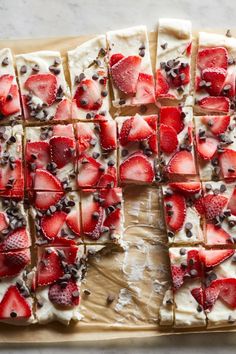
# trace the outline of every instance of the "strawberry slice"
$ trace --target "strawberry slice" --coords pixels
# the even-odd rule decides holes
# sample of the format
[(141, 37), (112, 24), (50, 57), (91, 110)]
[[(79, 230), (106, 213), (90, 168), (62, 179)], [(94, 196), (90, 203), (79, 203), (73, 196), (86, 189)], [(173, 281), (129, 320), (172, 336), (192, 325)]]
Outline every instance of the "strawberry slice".
[(176, 132), (178, 135), (184, 128), (184, 122), (182, 116), (181, 117), (182, 109), (179, 107), (170, 106), (168, 107), (161, 107), (160, 112), (160, 124), (164, 124), (164, 125), (172, 127)]
[(225, 69), (219, 68), (208, 68), (204, 70), (203, 69), (202, 76), (203, 80), (207, 81), (206, 82), (212, 84), (208, 87), (207, 85), (206, 90), (211, 96), (219, 96), (221, 92), (225, 82), (226, 76), (227, 73)]
[(211, 160), (217, 150), (218, 142), (215, 138), (207, 137), (203, 140), (197, 138), (196, 142), (197, 144), (197, 151), (199, 156), (205, 160)]
[(175, 291), (177, 290), (183, 285), (184, 281), (184, 277), (186, 273), (186, 270), (185, 270), (181, 267), (174, 265), (172, 265), (171, 268), (172, 279), (173, 285), (173, 290)]
[(94, 139), (96, 140), (96, 136), (90, 125), (86, 123), (77, 123), (76, 125), (76, 129), (77, 147), (78, 153), (81, 154), (85, 151), (90, 147), (90, 142), (93, 138)]
[(0, 99), (1, 101), (5, 99), (6, 99), (7, 95), (8, 95), (12, 85), (14, 77), (13, 76), (13, 75), (6, 74), (1, 76), (0, 77)]
[(116, 187), (117, 183), (116, 173), (112, 174), (106, 173), (104, 173), (99, 180), (97, 187), (104, 188), (111, 188)]
[(220, 264), (230, 257), (234, 254), (234, 250), (227, 249), (225, 250), (203, 250), (203, 249), (199, 251), (199, 253), (200, 259), (206, 268), (209, 268), (214, 267)]
[(55, 75), (48, 73), (47, 74), (41, 73), (43, 74), (38, 74), (32, 75), (27, 79), (24, 85), (25, 89), (42, 100), (42, 102), (48, 105), (49, 106), (53, 104), (56, 98), (57, 90), (57, 79)]
[(236, 309), (236, 295), (235, 297), (236, 291), (236, 279), (234, 278), (224, 278), (226, 279), (221, 279), (214, 281), (219, 285), (220, 289), (219, 298), (231, 308), (234, 309)]
[(230, 102), (228, 98), (226, 97), (216, 97), (210, 96), (212, 97), (205, 97), (199, 101), (198, 100), (198, 105), (202, 108), (210, 112), (212, 111), (213, 112), (217, 111), (218, 112), (228, 112), (230, 108)]
[(227, 206), (228, 209), (230, 209), (232, 215), (236, 216), (236, 188), (234, 188), (234, 190), (230, 198), (229, 202)]
[(61, 211), (56, 211), (52, 215), (46, 216), (48, 215), (42, 217), (41, 224), (42, 231), (46, 238), (50, 240), (56, 238), (60, 231), (67, 217), (67, 215), (65, 212)]
[(78, 164), (79, 162), (79, 172), (77, 178), (77, 183), (79, 187), (91, 187), (96, 186), (102, 174), (103, 173), (101, 169), (102, 165), (97, 161), (94, 158), (84, 155), (79, 158)]
[(225, 80), (223, 89), (222, 94), (227, 97), (232, 98), (234, 98), (236, 93), (236, 75), (235, 70), (232, 70), (231, 73), (228, 69), (226, 78)]
[(52, 126), (53, 132), (53, 136), (57, 136), (58, 137), (62, 136), (72, 138), (74, 139), (74, 135), (73, 126), (72, 124), (65, 125), (59, 124)]
[(37, 285), (39, 286), (43, 286), (48, 285), (53, 283), (60, 278), (63, 274), (63, 270), (61, 265), (61, 261), (59, 256), (55, 249), (51, 249), (50, 248), (51, 252), (46, 252), (45, 250), (43, 254), (42, 254), (38, 263), (37, 270)]
[(169, 126), (162, 124), (160, 126), (160, 147), (162, 151), (168, 154), (172, 153), (173, 152), (177, 149), (178, 143), (177, 133), (176, 133), (175, 129), (170, 126)]
[(74, 97), (77, 107), (86, 110), (96, 110), (100, 109), (102, 105), (103, 100), (102, 102), (101, 91), (99, 85), (96, 81), (88, 79), (83, 79), (79, 84), (76, 90)]
[(133, 117), (126, 119), (123, 123), (120, 132), (119, 137), (119, 141), (122, 146), (126, 146), (129, 141), (128, 139), (129, 133), (133, 125), (133, 124), (135, 117)]
[(199, 251), (197, 250), (189, 250), (187, 254), (187, 272), (190, 273), (191, 273), (191, 270), (195, 270), (196, 271), (194, 277), (201, 277), (202, 275), (202, 268)]
[(223, 47), (215, 47), (213, 48), (209, 48), (203, 49), (198, 52), (197, 63), (198, 69), (203, 70), (209, 68), (221, 68), (225, 70), (227, 70), (228, 64), (228, 55), (227, 50)]
[(152, 136), (154, 132), (153, 130), (145, 119), (140, 116), (135, 116), (133, 120), (132, 119), (132, 124), (128, 134), (128, 139), (127, 137), (128, 142), (135, 142), (145, 140)]
[(167, 169), (168, 173), (175, 174), (194, 175), (196, 174), (196, 170), (195, 163), (193, 157), (191, 153), (185, 150), (177, 152), (176, 152), (169, 162)]
[[(184, 223), (186, 215), (186, 205), (185, 198), (181, 195), (177, 193), (176, 193), (171, 196), (165, 196), (164, 198), (165, 210), (165, 215), (167, 226), (173, 231), (179, 231), (182, 227)], [(168, 206), (169, 202), (171, 205), (171, 207)]]
[(111, 73), (112, 79), (114, 84), (118, 89), (126, 94), (135, 94), (137, 90), (137, 86), (140, 69), (141, 62), (141, 58), (138, 56), (129, 56), (120, 60), (115, 64), (111, 67)]
[(4, 239), (2, 243), (0, 243), (0, 252), (13, 251), (15, 251), (30, 247), (31, 245), (31, 241), (28, 233), (26, 229), (27, 228), (19, 228), (9, 233)]
[(152, 165), (146, 156), (140, 152), (138, 152), (131, 155), (125, 160), (121, 163), (120, 168), (120, 178), (121, 182), (129, 181), (143, 183), (152, 183), (154, 179), (155, 175), (154, 173), (154, 169)]
[(216, 301), (219, 297), (220, 291), (219, 281), (217, 280), (215, 280), (211, 282), (210, 286), (205, 289), (204, 294), (205, 298), (204, 307), (205, 310), (211, 311)]
[(0, 233), (4, 230), (8, 228), (9, 223), (6, 215), (4, 212), (0, 212)]
[(112, 227), (114, 229), (118, 229), (121, 223), (121, 210), (118, 208), (117, 208), (107, 216), (105, 220), (103, 225), (108, 227)]
[(29, 249), (25, 249), (25, 250), (9, 252), (4, 253), (0, 253), (0, 277), (10, 277), (18, 275), (21, 271), (23, 271), (26, 266), (30, 263), (30, 253)]
[(19, 92), (17, 85), (12, 85), (10, 89), (9, 93), (6, 98), (6, 99), (1, 101), (0, 105), (0, 109), (1, 113), (5, 116), (9, 116), (21, 111), (20, 99)]
[(204, 292), (202, 288), (195, 288), (191, 290), (191, 293), (192, 295), (199, 304), (203, 307), (204, 307), (205, 303), (205, 296)]
[(72, 210), (71, 211), (67, 216), (66, 219), (66, 223), (67, 225), (71, 230), (74, 233), (78, 236), (80, 236), (80, 231), (81, 233), (80, 226), (80, 213), (79, 208), (76, 208)]
[(77, 285), (74, 281), (70, 280), (71, 281), (68, 281), (65, 287), (63, 285), (63, 287), (59, 284), (52, 284), (49, 289), (48, 295), (49, 299), (53, 304), (64, 307), (73, 307), (79, 305), (80, 299), (79, 294), (79, 290)]
[(50, 150), (49, 143), (44, 141), (40, 141), (36, 142), (27, 142), (26, 147), (26, 161), (29, 163), (35, 163), (37, 168), (44, 169), (45, 169), (47, 165), (50, 161)]
[(100, 130), (100, 143), (103, 150), (112, 150), (116, 149), (117, 145), (116, 132), (116, 124), (113, 122), (115, 121), (102, 121), (104, 122), (99, 122)]
[(58, 169), (62, 168), (71, 162), (72, 162), (74, 156), (75, 150), (75, 142), (73, 138), (71, 138), (64, 136), (55, 136), (51, 138), (49, 143), (50, 147), (51, 157), (52, 161), (56, 163)]
[(199, 182), (174, 182), (169, 184), (171, 188), (172, 188), (178, 191), (186, 193), (198, 193), (201, 189), (201, 183)]
[(166, 97), (164, 96), (167, 94), (168, 94), (170, 88), (168, 83), (165, 77), (162, 75), (161, 70), (157, 70), (156, 73), (156, 83), (155, 92), (156, 98)]
[(122, 192), (121, 188), (111, 188), (107, 189), (102, 189), (100, 192), (100, 197), (104, 200), (102, 205), (103, 205), (104, 208), (108, 208), (107, 207), (116, 205), (119, 203), (121, 203), (121, 192)]
[(29, 192), (29, 197), (31, 204), (32, 204), (38, 209), (44, 211), (49, 209), (50, 207), (51, 206), (57, 204), (59, 201), (64, 195), (64, 193), (62, 192), (42, 192), (36, 191), (38, 192)]
[(111, 67), (114, 65), (119, 61), (125, 57), (120, 53), (116, 53), (118, 54), (113, 54), (110, 59), (109, 63)]
[(207, 125), (208, 129), (215, 135), (217, 136), (223, 133), (225, 133), (230, 123), (230, 116), (226, 115), (224, 116), (206, 116), (202, 117), (202, 122)]
[(42, 169), (37, 169), (35, 173), (34, 180), (34, 189), (44, 191), (44, 190), (53, 191), (63, 191), (61, 184), (61, 182), (54, 176), (47, 171)]
[(18, 286), (11, 285), (7, 290), (4, 295), (0, 304), (0, 319), (2, 320), (6, 320), (13, 319), (17, 321), (18, 320), (30, 318), (32, 312), (29, 304), (20, 292), (17, 287)]
[(232, 241), (231, 237), (224, 229), (217, 227), (213, 224), (207, 224), (206, 229), (207, 244), (213, 245), (222, 244), (228, 244), (232, 243)]
[(205, 215), (208, 220), (211, 220), (219, 216), (222, 211), (227, 204), (228, 202), (228, 198), (225, 198), (227, 197), (221, 195), (217, 195), (209, 194), (204, 197), (204, 201)]
[(187, 85), (190, 81), (190, 67), (187, 63), (186, 65), (180, 65), (179, 70), (178, 68), (178, 73), (176, 76), (176, 77), (171, 78), (171, 84), (176, 88)]
[(86, 207), (82, 205), (82, 216), (83, 214), (82, 223), (82, 227), (83, 233), (93, 240), (97, 240), (100, 238), (101, 234), (101, 229), (104, 215), (104, 211), (102, 207), (97, 202), (91, 201), (89, 205), (86, 205)]
[(236, 151), (229, 149), (228, 149), (219, 155), (219, 160), (222, 173), (224, 178), (229, 180), (231, 179), (235, 179), (236, 177)]
[(68, 99), (64, 99), (58, 104), (57, 109), (54, 118), (54, 120), (70, 120), (72, 117), (71, 107), (71, 103)]
[(136, 94), (134, 100), (134, 104), (137, 100), (137, 102), (142, 102), (142, 104), (148, 104), (153, 103), (155, 102), (154, 87), (154, 83), (153, 76), (148, 74), (142, 73), (140, 73), (138, 79), (136, 90)]

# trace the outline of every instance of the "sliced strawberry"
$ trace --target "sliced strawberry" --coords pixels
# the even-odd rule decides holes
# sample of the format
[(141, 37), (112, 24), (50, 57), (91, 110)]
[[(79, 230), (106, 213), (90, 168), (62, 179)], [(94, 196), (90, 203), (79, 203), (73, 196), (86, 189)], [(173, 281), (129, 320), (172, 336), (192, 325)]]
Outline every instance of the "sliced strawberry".
[(212, 48), (209, 48), (203, 49), (198, 52), (197, 63), (198, 69), (203, 70), (209, 68), (221, 68), (226, 70), (228, 66), (228, 55), (227, 50), (223, 47), (216, 47)]
[(191, 42), (187, 45), (186, 50), (186, 55), (189, 56), (191, 55), (192, 51), (192, 42)]
[(195, 288), (191, 290), (191, 293), (192, 295), (199, 304), (203, 307), (204, 307), (205, 301), (205, 296), (204, 292), (202, 288)]
[(194, 202), (194, 206), (200, 215), (204, 215), (205, 213), (205, 206), (204, 197), (202, 197), (198, 199)]
[(202, 90), (202, 88), (200, 84), (201, 82), (202, 81), (200, 76), (196, 76), (195, 79), (195, 91), (197, 92)]
[(76, 208), (72, 210), (71, 211), (67, 216), (66, 219), (66, 223), (69, 228), (70, 228), (72, 232), (79, 236), (80, 236), (80, 231), (81, 233), (80, 226), (80, 213), (78, 208)]
[(82, 216), (83, 214), (82, 223), (82, 227), (83, 233), (93, 240), (98, 240), (100, 237), (101, 233), (101, 229), (103, 220), (104, 212), (103, 208), (97, 202), (91, 201), (89, 205), (86, 205), (85, 209), (83, 209), (83, 204), (82, 207)]
[(138, 79), (136, 90), (136, 94), (134, 100), (134, 101), (141, 102), (143, 103), (141, 104), (148, 104), (153, 103), (155, 102), (154, 87), (154, 83), (153, 76), (148, 74), (142, 73), (140, 73)]
[(208, 86), (205, 88), (208, 93), (212, 96), (219, 96), (223, 88), (227, 73), (225, 69), (219, 68), (208, 68), (204, 70), (203, 69), (202, 76), (203, 80), (204, 80), (212, 85)]
[(217, 195), (209, 194), (204, 197), (204, 201), (205, 215), (208, 220), (211, 220), (220, 215), (220, 214), (228, 202), (228, 198), (225, 197), (221, 195)]
[(140, 69), (141, 62), (141, 58), (138, 56), (129, 56), (120, 60), (115, 64), (111, 67), (111, 73), (112, 79), (114, 84), (118, 89), (126, 94), (135, 94), (137, 90), (137, 85)]
[(210, 112), (212, 111), (213, 112), (217, 111), (218, 112), (228, 112), (230, 107), (230, 102), (228, 98), (224, 97), (216, 97), (210, 96), (212, 97), (205, 97), (199, 101), (198, 100), (198, 105), (202, 108)]
[(86, 123), (77, 123), (76, 125), (76, 129), (77, 147), (78, 153), (81, 154), (85, 151), (90, 147), (90, 142), (93, 138), (94, 139), (96, 140), (96, 136), (90, 125)]
[(234, 250), (227, 249), (225, 250), (200, 250), (199, 253), (200, 258), (205, 267), (208, 268), (214, 267), (218, 265), (223, 262), (234, 254)]
[(182, 111), (183, 110), (179, 107), (170, 106), (168, 107), (161, 107), (160, 112), (160, 123), (173, 128), (176, 132), (178, 134), (183, 130), (184, 126), (184, 121), (181, 115)]
[(10, 90), (14, 79), (13, 75), (6, 74), (1, 76), (0, 77), (0, 100), (5, 99), (9, 93)]
[(132, 117), (127, 119), (123, 122), (120, 132), (119, 137), (119, 141), (122, 146), (126, 146), (129, 141), (128, 140), (129, 133), (133, 125), (134, 119), (136, 118)]
[(185, 150), (177, 152), (176, 152), (169, 162), (167, 169), (168, 173), (174, 174), (195, 175), (196, 173), (196, 169), (195, 164), (192, 153)]
[(30, 237), (26, 229), (27, 228), (19, 228), (9, 233), (4, 239), (2, 243), (0, 243), (0, 252), (13, 251), (15, 251), (30, 247), (31, 246), (31, 242)]
[(116, 53), (118, 54), (113, 54), (110, 59), (109, 63), (111, 67), (114, 65), (119, 61), (125, 57), (120, 53)]
[(190, 67), (187, 63), (186, 65), (180, 65), (179, 70), (178, 68), (178, 73), (176, 76), (176, 77), (171, 78), (171, 84), (176, 88), (187, 85), (190, 81)]
[(224, 84), (222, 94), (223, 95), (230, 98), (234, 98), (236, 93), (236, 75), (235, 70), (229, 71), (228, 69), (227, 74)]
[(8, 319), (20, 320), (30, 318), (32, 312), (29, 304), (20, 292), (17, 287), (18, 286), (11, 285), (7, 290), (4, 295), (1, 301), (0, 306), (0, 319), (3, 320), (10, 320)]
[(80, 108), (87, 110), (97, 110), (101, 108), (102, 104), (101, 90), (99, 86), (99, 83), (93, 80), (87, 79), (83, 79), (80, 83), (77, 88), (74, 97), (77, 107)]
[(44, 104), (45, 103), (49, 106), (53, 104), (56, 98), (57, 90), (57, 79), (55, 75), (48, 73), (47, 74), (43, 73), (42, 74), (38, 74), (32, 75), (27, 79), (24, 85), (25, 89), (42, 100)]
[(169, 184), (171, 188), (172, 188), (178, 191), (186, 193), (198, 193), (201, 189), (201, 183), (199, 182), (174, 182)]
[(4, 230), (8, 228), (9, 223), (6, 215), (4, 212), (0, 212), (0, 233)]
[(121, 210), (118, 208), (109, 214), (108, 215), (104, 221), (104, 226), (111, 227), (112, 227), (114, 231), (114, 229), (118, 229), (120, 225), (121, 221)]
[(218, 283), (218, 280), (215, 280), (211, 282), (210, 286), (206, 288), (204, 292), (205, 298), (204, 309), (210, 311), (213, 307), (215, 303), (219, 296), (220, 291), (220, 287)]
[(79, 294), (79, 290), (77, 285), (74, 281), (70, 280), (71, 281), (68, 281), (65, 287), (63, 285), (63, 287), (59, 284), (52, 284), (49, 289), (48, 295), (49, 299), (53, 304), (64, 307), (73, 307), (79, 305), (80, 299)]
[(52, 214), (53, 215), (46, 216), (48, 215), (43, 216), (41, 223), (42, 232), (44, 233), (45, 237), (49, 239), (50, 240), (56, 238), (61, 230), (67, 217), (67, 215), (65, 212), (61, 211), (57, 211)]
[(165, 77), (162, 75), (161, 70), (157, 70), (156, 73), (156, 85), (155, 92), (156, 98), (165, 97), (166, 94), (168, 94), (170, 88), (168, 83)]
[(12, 85), (8, 94), (5, 100), (2, 100), (0, 104), (0, 109), (1, 113), (5, 116), (9, 116), (21, 111), (20, 99), (19, 92), (17, 85)]
[(64, 193), (62, 192), (42, 192), (36, 191), (38, 192), (30, 192), (29, 194), (29, 198), (32, 204), (38, 209), (44, 211), (49, 209), (50, 207), (51, 206), (57, 204), (57, 203), (64, 195)]
[[(186, 205), (185, 198), (181, 195), (177, 193), (176, 193), (171, 196), (165, 196), (164, 200), (165, 206), (165, 215), (167, 226), (172, 230), (176, 232), (177, 231), (181, 229), (184, 223), (186, 215)], [(171, 207), (168, 206), (169, 202), (171, 205)]]
[(104, 173), (99, 180), (98, 185), (97, 183), (97, 187), (104, 188), (116, 187), (117, 183), (117, 179), (116, 176), (106, 173)]
[(229, 202), (227, 206), (228, 209), (230, 209), (232, 215), (236, 216), (236, 187), (235, 187), (233, 192), (229, 200)]
[(183, 268), (178, 266), (172, 265), (171, 268), (172, 280), (173, 284), (173, 288), (175, 291), (179, 289), (182, 286), (184, 282), (184, 277), (186, 272)]
[(25, 249), (25, 250), (9, 252), (4, 253), (0, 253), (0, 277), (8, 277), (15, 276), (25, 269), (24, 268), (30, 263), (30, 253), (29, 249)]
[(121, 195), (122, 191), (121, 188), (110, 188), (108, 189), (102, 189), (100, 192), (100, 197), (104, 200), (102, 206), (105, 208), (116, 205), (119, 203), (121, 203)]
[(26, 160), (28, 163), (32, 163), (36, 164), (36, 167), (45, 169), (47, 165), (50, 161), (50, 150), (49, 143), (44, 141), (40, 141), (36, 142), (27, 142), (26, 147)]
[(70, 120), (72, 118), (71, 107), (71, 103), (68, 99), (64, 99), (58, 104), (57, 109), (54, 118), (54, 120)]
[(44, 191), (44, 190), (53, 191), (63, 191), (61, 184), (61, 182), (54, 176), (47, 171), (42, 169), (37, 169), (35, 174), (34, 181), (34, 189)]
[(63, 136), (55, 136), (51, 138), (49, 143), (50, 145), (51, 158), (53, 162), (55, 162), (57, 166), (59, 169), (65, 166), (71, 162), (72, 162), (74, 156), (75, 150), (75, 142), (73, 138), (71, 138)]
[(177, 133), (176, 133), (175, 129), (170, 126), (169, 126), (162, 124), (160, 126), (160, 147), (162, 151), (163, 152), (169, 154), (173, 152), (177, 149), (178, 143)]
[(138, 152), (131, 155), (125, 160), (121, 163), (120, 168), (120, 178), (121, 182), (130, 181), (134, 181), (142, 183), (152, 183), (154, 179), (154, 169), (152, 165), (148, 159), (145, 155), (139, 152)]
[(222, 173), (224, 178), (229, 180), (231, 179), (235, 179), (236, 177), (236, 151), (229, 149), (228, 149), (219, 155), (219, 160)]
[[(197, 250), (189, 250), (187, 254), (187, 272), (191, 274), (191, 271), (194, 270), (195, 272), (194, 278), (195, 277), (201, 277), (202, 275), (202, 268), (199, 251)], [(193, 276), (192, 274), (191, 276)]]
[(102, 165), (97, 161), (94, 158), (87, 156), (84, 155), (80, 157), (79, 162), (79, 172), (77, 178), (77, 183), (79, 187), (91, 187), (96, 186), (103, 172), (101, 169)]
[(207, 137), (203, 140), (202, 140), (199, 138), (198, 137), (196, 141), (197, 143), (197, 151), (199, 156), (205, 160), (211, 160), (217, 150), (218, 142), (215, 138)]
[(52, 126), (53, 130), (53, 136), (57, 136), (58, 137), (62, 136), (71, 138), (75, 138), (74, 137), (73, 125), (71, 124), (65, 125), (59, 124)]
[(225, 133), (230, 123), (230, 116), (226, 115), (224, 116), (206, 116), (202, 117), (202, 122), (207, 125), (209, 130), (215, 135), (217, 136), (223, 133)]
[(50, 253), (45, 251), (44, 252), (40, 258), (37, 269), (37, 282), (38, 286), (43, 286), (48, 285), (53, 283), (57, 280), (63, 275), (63, 271), (60, 258), (58, 254), (55, 250), (50, 249)]
[(231, 308), (234, 309), (236, 309), (236, 279), (234, 278), (227, 278), (223, 279), (220, 279), (215, 281), (219, 283), (220, 289), (219, 298)]
[(224, 229), (217, 227), (213, 224), (207, 224), (206, 229), (207, 244), (215, 245), (220, 244), (227, 244), (232, 243), (232, 241), (231, 237)]
[(102, 121), (104, 122), (99, 122), (100, 130), (100, 142), (102, 149), (107, 150), (112, 150), (116, 149), (117, 145), (116, 132), (116, 125), (114, 121)]
[(135, 116), (132, 121), (131, 129), (129, 131), (128, 138), (127, 138), (129, 142), (134, 142), (141, 141), (147, 139), (153, 135), (154, 131), (146, 121), (145, 119), (144, 119), (140, 116)]

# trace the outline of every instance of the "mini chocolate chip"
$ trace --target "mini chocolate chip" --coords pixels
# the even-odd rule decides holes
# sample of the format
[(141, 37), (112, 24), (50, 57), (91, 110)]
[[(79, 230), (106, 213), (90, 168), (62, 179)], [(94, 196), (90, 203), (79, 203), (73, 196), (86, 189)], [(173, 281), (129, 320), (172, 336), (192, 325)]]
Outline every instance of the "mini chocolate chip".
[(226, 33), (227, 38), (228, 37), (232, 37), (232, 35), (230, 29), (228, 29)]
[(111, 294), (109, 296), (108, 294), (106, 301), (109, 306), (115, 299), (115, 296)]
[(160, 45), (163, 50), (165, 50), (167, 48), (168, 44), (166, 41), (165, 43), (164, 43)]
[(186, 253), (186, 249), (184, 248), (180, 248), (180, 255), (185, 255)]
[(7, 57), (5, 57), (2, 62), (2, 66), (8, 66), (9, 64), (9, 58)]
[(86, 296), (89, 296), (91, 293), (91, 291), (87, 289), (83, 289), (85, 290), (83, 291)]
[(193, 226), (191, 222), (187, 222), (185, 225), (185, 229), (187, 230), (191, 230), (193, 227)]
[(16, 318), (17, 317), (17, 313), (13, 310), (12, 312), (11, 310), (10, 317), (12, 318)]

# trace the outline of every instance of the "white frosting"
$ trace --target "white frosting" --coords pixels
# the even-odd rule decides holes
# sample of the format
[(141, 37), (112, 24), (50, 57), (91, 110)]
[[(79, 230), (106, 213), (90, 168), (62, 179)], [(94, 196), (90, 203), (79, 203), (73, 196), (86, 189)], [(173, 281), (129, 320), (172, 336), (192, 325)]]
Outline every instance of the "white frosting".
[(9, 145), (5, 144), (5, 141), (3, 144), (0, 144), (0, 148), (2, 145), (2, 149), (0, 150), (0, 154), (6, 150), (10, 153), (9, 154), (13, 156), (17, 159), (17, 158), (22, 159), (22, 145), (23, 129), (21, 125), (14, 125), (13, 127), (7, 126), (6, 125), (4, 135), (6, 135), (6, 141), (12, 136), (14, 136), (16, 138), (16, 142), (12, 144)]
[[(162, 326), (169, 326), (173, 325), (174, 319), (174, 308), (173, 304), (174, 302), (173, 295), (173, 291), (170, 289), (168, 289), (165, 293), (162, 304), (159, 310), (159, 324)], [(168, 301), (170, 301), (173, 303), (168, 303)]]

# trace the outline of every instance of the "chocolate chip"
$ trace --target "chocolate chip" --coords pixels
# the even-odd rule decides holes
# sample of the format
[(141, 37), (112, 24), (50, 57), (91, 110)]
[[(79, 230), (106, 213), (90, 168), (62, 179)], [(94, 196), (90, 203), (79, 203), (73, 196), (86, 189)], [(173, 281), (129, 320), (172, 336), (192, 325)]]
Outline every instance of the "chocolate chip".
[(61, 59), (62, 58), (59, 57), (55, 58), (54, 63), (55, 67), (56, 66), (61, 64)]
[(228, 189), (226, 187), (225, 184), (221, 184), (220, 188), (220, 192), (223, 193)]
[(27, 71), (27, 66), (26, 65), (22, 65), (20, 69), (20, 74), (22, 75), (26, 73)]
[(109, 93), (105, 90), (104, 89), (101, 93), (102, 97), (106, 97), (108, 94)]
[(107, 304), (109, 305), (115, 300), (115, 296), (111, 294), (109, 295), (108, 296), (106, 300)]
[(56, 67), (58, 66), (52, 65), (49, 67), (49, 70), (55, 75), (61, 74), (59, 73), (61, 72), (60, 68)]
[(11, 310), (10, 317), (12, 318), (16, 318), (17, 317), (17, 313), (13, 310), (12, 312)]
[(126, 100), (121, 98), (119, 101), (119, 105), (124, 105), (126, 102)]
[(229, 315), (228, 318), (228, 323), (233, 324), (236, 322), (236, 319), (231, 316), (233, 315)]
[(184, 248), (180, 248), (180, 255), (185, 255), (186, 253), (186, 249)]
[(2, 62), (2, 66), (8, 66), (9, 64), (9, 58), (7, 57), (5, 57)]
[(96, 220), (100, 219), (99, 218), (99, 213), (98, 212), (94, 212), (92, 215), (92, 218)]
[(114, 166), (115, 164), (114, 160), (109, 160), (107, 164), (109, 165), (107, 166)]
[(160, 45), (163, 50), (165, 50), (167, 48), (168, 44), (166, 41), (165, 43), (164, 43)]
[(40, 70), (39, 66), (40, 65), (36, 64), (32, 67), (32, 70), (35, 72), (39, 72)]
[(126, 157), (129, 153), (130, 152), (126, 149), (122, 149), (121, 153), (122, 157)]
[(92, 79), (94, 80), (98, 80), (99, 77), (98, 74), (97, 75), (96, 73), (92, 75)]
[(91, 293), (91, 291), (87, 289), (83, 289), (85, 290), (83, 291), (86, 296), (89, 296)]
[(232, 37), (232, 35), (230, 29), (228, 29), (226, 33), (227, 38), (228, 37)]
[(191, 230), (193, 227), (192, 223), (188, 222), (185, 224), (185, 229), (187, 230)]

